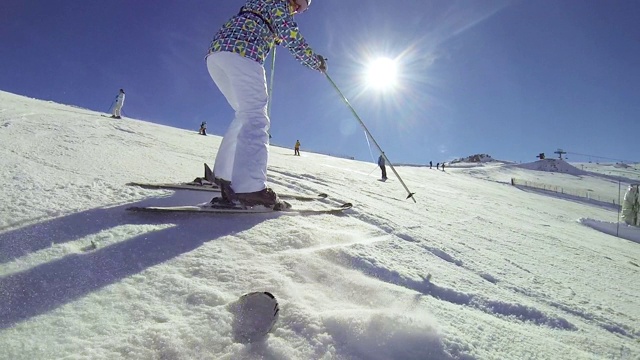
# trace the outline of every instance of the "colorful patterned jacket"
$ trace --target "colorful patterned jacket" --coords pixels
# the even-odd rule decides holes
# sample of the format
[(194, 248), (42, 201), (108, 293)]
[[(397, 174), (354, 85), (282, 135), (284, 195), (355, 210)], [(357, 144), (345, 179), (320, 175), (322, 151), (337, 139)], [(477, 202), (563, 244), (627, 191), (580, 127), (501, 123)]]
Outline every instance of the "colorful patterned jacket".
[(281, 44), (287, 47), (292, 54), (304, 65), (315, 70), (319, 70), (320, 62), (317, 58), (317, 54), (310, 48), (301, 34), (295, 21), (289, 10), (288, 0), (248, 0), (239, 13), (226, 22), (216, 34), (210, 45), (207, 56), (212, 53), (225, 51), (239, 54), (263, 64), (274, 44)]

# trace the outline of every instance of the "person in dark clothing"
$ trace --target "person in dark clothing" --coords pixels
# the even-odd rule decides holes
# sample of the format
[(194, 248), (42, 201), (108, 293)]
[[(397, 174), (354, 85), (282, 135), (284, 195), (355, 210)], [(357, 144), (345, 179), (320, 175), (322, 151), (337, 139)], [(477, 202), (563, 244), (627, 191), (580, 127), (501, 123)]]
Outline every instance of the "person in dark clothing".
[(436, 168), (439, 169), (440, 163), (439, 162), (436, 164)]
[(442, 167), (442, 171), (445, 171), (445, 163), (443, 162), (441, 166)]
[(386, 180), (387, 178), (386, 170), (385, 161), (383, 154), (381, 154), (378, 160), (378, 164), (381, 169), (382, 176), (382, 180)]
[(300, 144), (299, 140), (297, 140), (294, 147), (294, 156), (300, 156), (300, 151), (299, 153), (300, 147), (301, 144)]
[(201, 124), (199, 131), (199, 134), (202, 135), (207, 135), (206, 132), (207, 125), (206, 121), (203, 121)]
[(432, 161), (429, 162), (430, 169), (432, 169)]

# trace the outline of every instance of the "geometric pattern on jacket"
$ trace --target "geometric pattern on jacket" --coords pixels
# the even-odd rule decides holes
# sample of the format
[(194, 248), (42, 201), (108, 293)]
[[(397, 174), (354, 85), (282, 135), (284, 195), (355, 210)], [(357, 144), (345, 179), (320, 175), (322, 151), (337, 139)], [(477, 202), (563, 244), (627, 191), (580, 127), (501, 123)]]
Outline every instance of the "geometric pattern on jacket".
[[(248, 0), (243, 7), (244, 13), (236, 15), (229, 19), (215, 35), (209, 47), (207, 55), (216, 52), (232, 52), (251, 59), (263, 64), (271, 49), (276, 43), (284, 46), (304, 65), (315, 70), (319, 70), (320, 62), (301, 34), (292, 14), (290, 13), (288, 0)], [(263, 19), (269, 22), (271, 27)]]

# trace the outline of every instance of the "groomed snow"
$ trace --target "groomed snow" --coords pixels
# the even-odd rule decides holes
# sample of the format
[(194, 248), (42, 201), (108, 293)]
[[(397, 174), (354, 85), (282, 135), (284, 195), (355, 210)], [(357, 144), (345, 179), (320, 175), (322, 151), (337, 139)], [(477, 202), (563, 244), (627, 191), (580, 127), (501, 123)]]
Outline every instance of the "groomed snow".
[[(380, 183), (376, 164), (307, 153), (295, 158), (291, 148), (270, 147), (269, 180), (276, 192), (329, 193), (329, 200), (301, 206), (324, 206), (349, 201), (356, 206), (342, 215), (295, 216), (280, 214), (229, 216), (139, 214), (125, 211), (128, 206), (144, 204), (192, 204), (210, 200), (211, 193), (143, 189), (124, 185), (131, 181), (165, 182), (190, 180), (201, 175), (203, 162), (213, 163), (220, 137), (197, 135), (197, 129), (183, 130), (132, 119), (113, 120), (92, 111), (0, 92), (0, 359), (562, 359), (640, 359), (640, 234), (627, 226), (623, 238), (611, 233), (617, 222), (617, 209), (510, 186), (511, 177), (617, 194), (620, 178), (636, 182), (640, 166), (574, 165), (580, 174), (551, 172), (505, 163), (450, 167), (444, 172), (420, 166), (397, 166), (397, 170), (418, 201), (405, 200), (406, 191), (389, 168), (390, 180)], [(273, 332), (263, 342), (248, 344), (233, 342), (231, 303), (249, 291), (270, 291), (280, 300), (280, 318)], [(293, 143), (296, 139), (277, 139), (281, 143)]]

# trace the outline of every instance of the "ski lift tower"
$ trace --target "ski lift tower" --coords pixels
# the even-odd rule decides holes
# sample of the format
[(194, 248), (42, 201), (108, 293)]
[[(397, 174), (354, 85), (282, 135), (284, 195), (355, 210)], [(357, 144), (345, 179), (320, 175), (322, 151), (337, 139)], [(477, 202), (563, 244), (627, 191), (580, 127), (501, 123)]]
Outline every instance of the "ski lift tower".
[(554, 153), (559, 155), (559, 159), (561, 159), (562, 161), (563, 157), (562, 159), (563, 154), (566, 154), (566, 151), (561, 150), (563, 149), (559, 149), (554, 152)]

